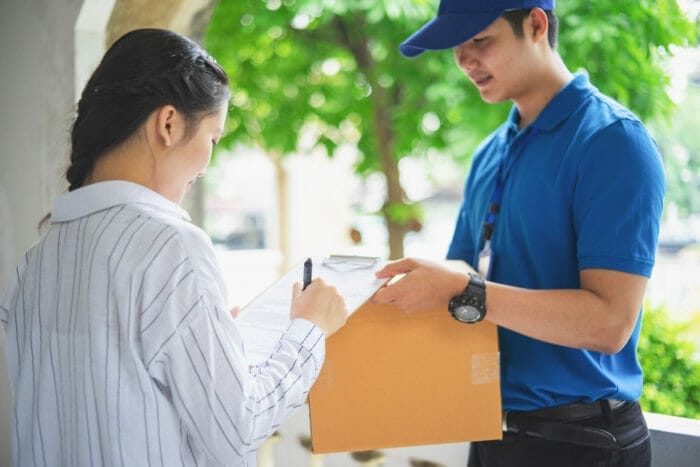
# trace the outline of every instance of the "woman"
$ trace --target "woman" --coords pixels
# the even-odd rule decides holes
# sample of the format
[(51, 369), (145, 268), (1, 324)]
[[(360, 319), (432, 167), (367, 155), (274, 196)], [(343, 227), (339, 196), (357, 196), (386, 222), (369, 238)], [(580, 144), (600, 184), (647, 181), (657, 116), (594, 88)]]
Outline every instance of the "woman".
[(110, 48), (82, 92), (72, 130), (71, 164), (66, 173), (70, 191), (54, 200), (50, 226), (40, 241), (26, 254), (0, 304), (0, 318), (5, 325), (8, 362), (15, 400), (13, 439), (13, 465), (255, 465), (255, 449), (303, 402), (323, 363), (325, 338), (341, 327), (347, 318), (344, 301), (333, 288), (316, 279), (303, 293), (298, 283), (291, 292), (291, 324), (267, 362), (250, 369), (234, 321), (225, 304), (226, 289), (209, 239), (178, 205), (194, 180), (205, 172), (213, 148), (223, 133), (230, 91), (225, 71), (195, 43), (168, 30), (143, 29), (127, 33)]

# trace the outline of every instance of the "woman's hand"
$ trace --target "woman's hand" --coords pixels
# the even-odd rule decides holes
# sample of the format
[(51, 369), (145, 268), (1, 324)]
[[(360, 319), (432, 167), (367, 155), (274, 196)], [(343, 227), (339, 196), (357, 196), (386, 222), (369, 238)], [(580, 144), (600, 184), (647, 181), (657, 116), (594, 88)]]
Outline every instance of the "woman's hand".
[(302, 291), (301, 283), (295, 283), (292, 292), (292, 301), (290, 313), (291, 318), (301, 318), (309, 320), (318, 326), (328, 338), (346, 323), (348, 316), (346, 305), (344, 300), (335, 287), (327, 284), (320, 277), (311, 282), (307, 288)]

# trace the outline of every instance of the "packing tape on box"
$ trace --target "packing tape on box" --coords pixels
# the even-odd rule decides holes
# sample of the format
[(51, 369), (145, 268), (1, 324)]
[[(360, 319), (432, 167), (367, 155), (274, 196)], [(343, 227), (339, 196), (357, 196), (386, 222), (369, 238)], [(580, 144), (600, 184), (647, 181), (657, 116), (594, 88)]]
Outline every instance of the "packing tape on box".
[(491, 353), (483, 353), (473, 354), (471, 358), (471, 366), (472, 384), (491, 384), (499, 381), (500, 373), (500, 352), (493, 352)]

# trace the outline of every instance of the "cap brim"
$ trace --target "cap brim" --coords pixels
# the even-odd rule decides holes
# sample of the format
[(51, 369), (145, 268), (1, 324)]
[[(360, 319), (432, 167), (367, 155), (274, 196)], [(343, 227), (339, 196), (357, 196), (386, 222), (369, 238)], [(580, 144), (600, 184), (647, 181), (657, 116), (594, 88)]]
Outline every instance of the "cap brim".
[(428, 50), (441, 50), (455, 47), (470, 39), (488, 26), (501, 15), (500, 10), (488, 13), (464, 15), (448, 14), (437, 16), (403, 42), (400, 46), (400, 53), (407, 57), (414, 57)]

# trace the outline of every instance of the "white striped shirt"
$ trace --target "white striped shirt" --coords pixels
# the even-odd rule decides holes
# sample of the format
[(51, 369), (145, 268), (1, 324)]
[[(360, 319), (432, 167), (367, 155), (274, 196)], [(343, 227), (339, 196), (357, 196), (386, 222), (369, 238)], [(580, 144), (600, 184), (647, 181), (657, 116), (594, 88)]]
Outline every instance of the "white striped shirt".
[(0, 318), (6, 329), (6, 350), (15, 402), (12, 441), (14, 466), (104, 466), (255, 465), (255, 450), (295, 408), (301, 407), (322, 365), (326, 342), (320, 329), (307, 320), (293, 320), (268, 361), (250, 369), (237, 329), (225, 303), (226, 291), (209, 237), (189, 222), (188, 214), (177, 205), (140, 185), (119, 181), (93, 184), (61, 196), (54, 201), (51, 226), (44, 237), (26, 254), (0, 304)]

